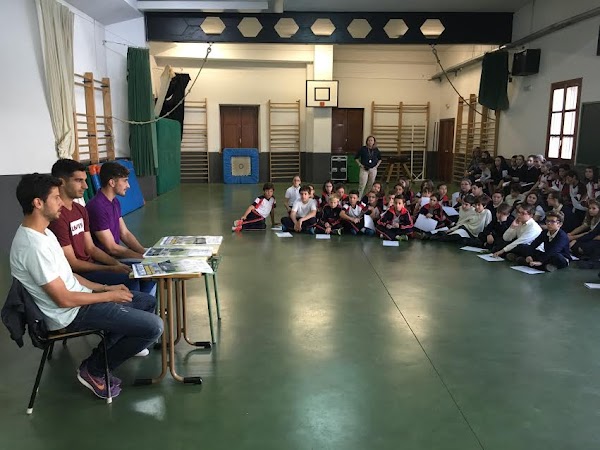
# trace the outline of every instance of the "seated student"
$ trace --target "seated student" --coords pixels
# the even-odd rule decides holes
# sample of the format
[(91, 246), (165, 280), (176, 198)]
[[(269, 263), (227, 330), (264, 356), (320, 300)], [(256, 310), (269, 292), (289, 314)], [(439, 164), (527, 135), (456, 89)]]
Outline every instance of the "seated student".
[(475, 197), (479, 197), (483, 195), (484, 195), (484, 185), (480, 182), (476, 182), (472, 184), (471, 189), (471, 194)]
[(339, 183), (334, 186), (335, 192), (339, 199), (339, 203), (342, 208), (348, 201), (348, 196), (345, 191), (345, 185), (341, 183)]
[(579, 181), (579, 176), (577, 172), (572, 170), (566, 173), (565, 178), (565, 186), (568, 187), (568, 197), (564, 197), (568, 207), (572, 207), (574, 213), (581, 221), (585, 216), (587, 209), (582, 203), (587, 202), (587, 190), (584, 184)]
[(539, 164), (540, 163), (536, 164), (536, 160), (537, 156), (535, 155), (529, 155), (526, 162), (526, 168), (524, 171), (524, 178), (520, 181), (525, 186), (530, 186), (537, 182), (540, 174)]
[[(489, 201), (488, 196), (475, 197), (469, 195), (464, 197), (459, 213), (459, 218), (455, 225), (444, 234), (438, 233), (431, 238), (435, 240), (448, 241), (461, 241), (464, 239), (471, 239), (476, 238), (491, 221), (491, 212), (485, 207)], [(459, 230), (463, 230), (467, 232), (469, 236), (464, 237), (455, 232)]]
[[(564, 215), (563, 224), (561, 229), (567, 233), (571, 233), (581, 223), (577, 223), (577, 219), (574, 214), (570, 208), (564, 208), (563, 201), (560, 192), (556, 191), (552, 191), (547, 195), (546, 201), (548, 208), (546, 214), (551, 211), (554, 212), (560, 212)], [(544, 224), (541, 229), (546, 229)]]
[(600, 196), (600, 192), (599, 171), (598, 167), (594, 166), (586, 166), (584, 174), (584, 181), (586, 189), (588, 199), (597, 200)]
[(50, 223), (49, 228), (57, 238), (70, 265), (75, 273), (84, 274), (88, 280), (102, 284), (113, 285), (124, 284), (131, 290), (140, 290), (140, 280), (129, 278), (131, 268), (106, 253), (95, 245), (91, 236), (88, 213), (85, 207), (73, 200), (83, 198), (83, 193), (87, 188), (85, 168), (81, 163), (68, 159), (60, 159), (52, 166), (52, 175), (62, 180), (62, 184), (59, 189), (62, 202), (61, 214), (55, 220)]
[(422, 194), (424, 188), (428, 188), (432, 194), (434, 191), (434, 186), (435, 188), (433, 181), (430, 179), (424, 179), (421, 183), (419, 190), (416, 194), (415, 198), (420, 198)]
[(384, 211), (384, 206), (382, 200), (375, 191), (369, 191), (366, 196), (367, 202), (366, 204), (369, 216), (376, 222)]
[(309, 196), (312, 201), (315, 202), (318, 211), (321, 208), (320, 197), (316, 196), (315, 194), (315, 190), (314, 185), (310, 184), (308, 184), (309, 192)]
[(400, 177), (398, 183), (402, 186), (403, 190), (403, 194), (405, 201), (405, 206), (407, 207), (411, 206), (414, 202), (415, 195), (411, 188), (410, 183), (411, 185), (410, 180), (405, 177)]
[[(570, 241), (576, 241), (582, 237), (589, 232), (595, 230), (597, 226), (600, 221), (600, 203), (594, 200), (588, 200), (588, 210), (583, 221), (581, 225), (575, 228), (570, 232), (568, 234)], [(563, 208), (563, 212), (567, 208)]]
[(505, 242), (509, 242), (503, 248), (495, 252), (494, 256), (499, 257), (512, 251), (518, 244), (528, 244), (538, 237), (542, 231), (541, 227), (533, 220), (534, 208), (529, 205), (521, 205), (517, 207), (518, 209), (518, 213), (517, 217), (502, 237)]
[(316, 234), (332, 234), (341, 235), (343, 226), (340, 215), (342, 209), (339, 205), (339, 199), (337, 194), (330, 194), (327, 205), (323, 207), (321, 214), (316, 224), (315, 228)]
[(475, 181), (481, 183), (489, 190), (488, 184), (492, 181), (491, 170), (490, 164), (485, 160), (481, 160), (478, 165), (480, 173), (478, 177)]
[[(550, 183), (552, 175), (550, 171), (552, 167), (552, 162), (545, 162), (540, 164), (539, 171), (540, 169), (540, 174), (537, 180), (534, 184), (528, 191), (524, 193), (525, 196), (529, 194), (530, 192), (537, 191), (543, 194), (548, 194), (550, 187)], [(539, 156), (537, 156), (535, 161), (539, 161)]]
[[(533, 206), (535, 210), (534, 215), (534, 220), (539, 223), (543, 222), (545, 218), (545, 212), (539, 203), (539, 198), (538, 193), (534, 191), (535, 192), (530, 192), (522, 202), (517, 202), (516, 205), (524, 204)], [(512, 214), (516, 217), (516, 208)]]
[(381, 217), (377, 223), (376, 230), (382, 240), (395, 240), (408, 241), (408, 235), (412, 233), (413, 229), (413, 223), (409, 212), (405, 207), (405, 202), (403, 196), (398, 196), (394, 198), (394, 205), (387, 210)]
[[(538, 267), (543, 270), (550, 272), (568, 267), (571, 260), (568, 235), (561, 228), (563, 217), (562, 212), (549, 212), (546, 217), (547, 231), (543, 232), (534, 240), (529, 244), (519, 244), (507, 254), (506, 259), (521, 265), (526, 264), (532, 267)], [(543, 251), (537, 249), (543, 243)]]
[(310, 197), (310, 190), (307, 185), (300, 188), (300, 200), (295, 202), (290, 213), (289, 217), (284, 217), (281, 219), (282, 227), (282, 231), (306, 232), (313, 235), (315, 232), (314, 228), (316, 224), (316, 219), (317, 207), (315, 202)]
[(521, 202), (524, 200), (524, 196), (521, 193), (522, 189), (521, 185), (517, 182), (510, 182), (510, 194), (504, 198), (504, 202), (508, 204), (513, 208), (515, 208), (516, 204)]
[(86, 205), (90, 223), (90, 228), (93, 240), (97, 247), (114, 257), (120, 259), (129, 258), (142, 259), (145, 249), (129, 230), (122, 217), (120, 203), (116, 196), (124, 197), (130, 186), (128, 181), (129, 171), (126, 167), (116, 162), (106, 162), (101, 166), (100, 175), (101, 188), (96, 194)]
[(344, 205), (340, 216), (342, 220), (344, 231), (354, 235), (361, 233), (371, 236), (375, 234), (374, 230), (365, 227), (365, 222), (364, 217), (369, 211), (366, 205), (359, 200), (359, 192), (355, 190), (349, 191), (348, 204)]
[(394, 206), (394, 201), (396, 196), (395, 191), (396, 190), (392, 190), (388, 192), (387, 201), (387, 202), (388, 203), (384, 204), (384, 208), (382, 212), (382, 214), (390, 208)]
[(421, 190), (419, 197), (415, 198), (413, 210), (413, 221), (417, 217), (422, 207), (429, 203), (431, 195), (433, 194), (433, 189), (428, 185), (424, 185)]
[(478, 243), (475, 244), (487, 249), (493, 253), (504, 247), (506, 243), (503, 239), (504, 233), (508, 230), (514, 219), (510, 213), (511, 208), (507, 203), (502, 203), (495, 208), (495, 218), (484, 229), (478, 236)]
[[(111, 373), (129, 358), (146, 349), (163, 333), (163, 322), (154, 312), (157, 300), (150, 295), (130, 290), (122, 285), (108, 286), (92, 282), (73, 272), (55, 236), (48, 228), (49, 223), (60, 216), (63, 204), (59, 191), (62, 181), (50, 176), (35, 173), (23, 176), (17, 187), (16, 195), (24, 214), (24, 218), (14, 237), (10, 252), (11, 275), (21, 282), (43, 314), (49, 331), (63, 330), (71, 332), (93, 329), (100, 329), (105, 332), (108, 364)], [(105, 385), (103, 349), (99, 346), (82, 362), (77, 371), (77, 379), (100, 398), (108, 398), (108, 389)], [(113, 398), (121, 393), (121, 380), (110, 374), (110, 393)]]
[(488, 204), (487, 207), (490, 211), (492, 215), (492, 222), (496, 221), (496, 216), (495, 216), (498, 206), (502, 204), (503, 202), (503, 195), (501, 190), (496, 190), (492, 195), (491, 200)]
[(300, 196), (299, 191), (301, 183), (301, 179), (299, 175), (293, 176), (292, 185), (285, 191), (285, 205), (287, 213), (289, 214), (295, 202), (299, 200)]
[(583, 224), (579, 227), (575, 228), (572, 232), (568, 234), (572, 253), (581, 259), (585, 260), (589, 260), (593, 263), (587, 264), (580, 261), (577, 266), (580, 268), (600, 268), (600, 265), (596, 263), (600, 257), (600, 228), (598, 224), (600, 220), (600, 206), (598, 202), (594, 200), (588, 200), (588, 210)]
[(451, 222), (446, 215), (441, 204), (440, 203), (438, 198), (438, 194), (431, 194), (429, 197), (429, 202), (422, 206), (418, 212), (417, 216), (422, 215), (427, 218), (436, 220), (438, 223), (436, 229), (445, 227), (450, 226)]
[(448, 188), (446, 183), (439, 183), (437, 187), (437, 191), (439, 203), (443, 206), (451, 206), (450, 204), (450, 200), (447, 194), (448, 192)]
[(320, 204), (322, 208), (329, 204), (329, 198), (333, 193), (334, 195), (334, 186), (332, 180), (329, 179), (324, 182), (322, 189), (322, 194), (320, 200)]
[(246, 210), (240, 220), (234, 221), (234, 231), (239, 232), (243, 230), (262, 230), (266, 229), (266, 218), (270, 216), (271, 220), (271, 224), (273, 227), (275, 223), (274, 214), (274, 210), (276, 207), (276, 201), (274, 195), (274, 185), (271, 183), (265, 183), (263, 186), (263, 195), (257, 197), (254, 201)]
[(381, 206), (383, 206), (383, 198), (384, 196), (382, 190), (382, 186), (380, 182), (374, 182), (371, 191), (366, 192), (364, 196), (362, 197), (361, 202), (367, 204), (368, 202), (368, 194), (371, 192), (375, 192), (379, 201), (379, 198), (381, 202)]
[(512, 182), (521, 183), (526, 181), (526, 175), (527, 167), (525, 163), (525, 157), (522, 155), (516, 155), (515, 167), (508, 171)]
[(462, 205), (462, 200), (465, 196), (470, 194), (472, 185), (471, 179), (467, 178), (462, 178), (460, 185), (460, 190), (452, 194), (451, 202), (451, 206), (457, 209)]

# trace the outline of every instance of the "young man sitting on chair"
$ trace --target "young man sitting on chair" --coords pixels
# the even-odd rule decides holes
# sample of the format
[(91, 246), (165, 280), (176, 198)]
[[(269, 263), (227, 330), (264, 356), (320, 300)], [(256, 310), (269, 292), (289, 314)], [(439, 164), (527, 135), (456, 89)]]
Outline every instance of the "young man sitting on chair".
[[(19, 280), (32, 297), (43, 314), (49, 330), (71, 332), (93, 329), (99, 329), (105, 332), (108, 366), (111, 372), (128, 359), (152, 344), (163, 332), (163, 321), (154, 314), (156, 299), (150, 295), (130, 290), (123, 285), (108, 286), (92, 282), (74, 273), (55, 235), (48, 228), (49, 223), (60, 216), (63, 203), (59, 191), (62, 181), (54, 177), (35, 173), (23, 176), (17, 188), (16, 195), (24, 214), (24, 218), (13, 239), (10, 254), (11, 275)], [(78, 380), (100, 398), (105, 398), (109, 395), (104, 376), (104, 355), (100, 345), (82, 362), (77, 371)], [(112, 397), (119, 396), (121, 380), (110, 374), (110, 389)]]

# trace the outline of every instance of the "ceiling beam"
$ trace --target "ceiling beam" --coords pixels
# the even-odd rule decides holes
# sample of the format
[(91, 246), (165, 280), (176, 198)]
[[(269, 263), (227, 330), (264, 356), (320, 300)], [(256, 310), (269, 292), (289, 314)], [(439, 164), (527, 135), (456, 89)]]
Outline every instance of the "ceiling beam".
[(207, 10), (230, 11), (265, 11), (269, 9), (269, 5), (268, 1), (205, 1), (183, 0), (169, 0), (163, 1), (151, 0), (149, 1), (139, 0), (136, 5), (140, 11), (153, 11), (157, 12), (162, 11), (203, 11)]

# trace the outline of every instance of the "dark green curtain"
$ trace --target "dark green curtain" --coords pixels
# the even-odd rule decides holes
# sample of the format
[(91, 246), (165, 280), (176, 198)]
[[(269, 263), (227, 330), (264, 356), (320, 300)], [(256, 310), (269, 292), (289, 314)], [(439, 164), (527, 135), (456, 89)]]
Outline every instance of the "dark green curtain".
[[(147, 121), (154, 119), (154, 104), (152, 92), (151, 76), (149, 54), (149, 49), (128, 47), (127, 56), (128, 103), (129, 121)], [(155, 124), (139, 125), (129, 124), (130, 134), (129, 140), (130, 152), (137, 176), (155, 175), (158, 164), (156, 145), (156, 129)]]
[(157, 133), (158, 163), (158, 171), (156, 179), (157, 187), (157, 194), (161, 195), (177, 187), (180, 183), (181, 137), (181, 124), (178, 120), (162, 119), (156, 123)]
[(482, 63), (482, 68), (478, 101), (482, 105), (496, 111), (505, 110), (509, 108), (509, 103), (507, 95), (508, 79), (509, 72), (508, 67), (508, 51), (497, 51), (485, 54)]

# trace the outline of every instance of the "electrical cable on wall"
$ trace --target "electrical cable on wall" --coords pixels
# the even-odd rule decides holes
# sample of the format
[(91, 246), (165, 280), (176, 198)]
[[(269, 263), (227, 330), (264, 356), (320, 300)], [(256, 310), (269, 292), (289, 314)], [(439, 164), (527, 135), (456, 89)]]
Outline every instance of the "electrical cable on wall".
[[(453, 89), (462, 101), (472, 110), (483, 117), (484, 115), (474, 106), (462, 96), (450, 79), (447, 72), (443, 66), (439, 57), (437, 49), (435, 48), (435, 44), (431, 44), (432, 53), (436, 59), (437, 63), (445, 77), (448, 82)], [(495, 122), (495, 119), (487, 116), (487, 120)]]

